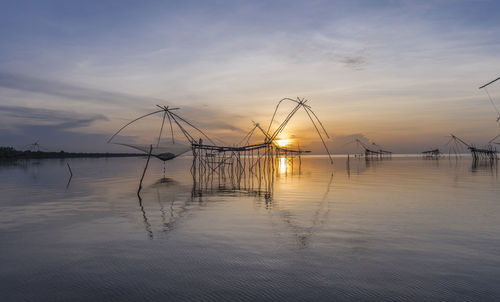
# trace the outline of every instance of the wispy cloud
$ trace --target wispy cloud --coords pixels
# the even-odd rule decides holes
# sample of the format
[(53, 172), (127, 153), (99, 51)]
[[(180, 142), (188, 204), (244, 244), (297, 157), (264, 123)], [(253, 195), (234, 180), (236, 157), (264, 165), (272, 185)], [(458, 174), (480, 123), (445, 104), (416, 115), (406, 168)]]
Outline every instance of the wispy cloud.
[[(47, 95), (60, 97), (69, 102), (77, 102), (81, 101), (99, 104), (104, 103), (109, 107), (118, 109), (123, 113), (123, 107), (130, 107), (127, 112), (134, 113), (134, 109), (140, 108), (141, 111), (154, 110), (158, 109), (153, 105), (158, 104), (173, 106), (173, 104), (159, 98), (138, 96), (122, 93), (113, 92), (65, 83), (61, 81), (48, 80), (39, 78), (15, 74), (0, 72), (0, 87), (18, 90), (22, 92), (39, 93)], [(3, 113), (5, 117), (17, 118), (19, 120), (30, 120), (34, 122), (56, 124), (66, 120), (68, 124), (78, 122), (82, 127), (87, 120), (86, 126), (96, 120), (106, 121), (110, 120), (103, 115), (96, 115), (89, 119), (79, 119), (81, 114), (79, 115), (73, 111), (15, 106), (0, 106), (0, 114)], [(239, 132), (244, 131), (228, 121), (224, 109), (204, 106), (197, 106), (181, 105), (181, 111), (185, 118), (192, 121), (195, 121), (198, 126), (207, 128), (212, 131), (218, 132), (222, 129)], [(62, 108), (70, 108), (75, 105), (61, 104)], [(116, 113), (108, 110), (107, 114), (116, 117)], [(130, 119), (134, 119), (134, 115), (129, 115)], [(135, 115), (140, 114), (136, 110)]]
[(0, 145), (12, 145), (18, 148), (37, 140), (41, 140), (40, 144), (52, 151), (58, 151), (62, 149), (76, 151), (91, 151), (97, 148), (103, 150), (105, 141), (105, 134), (82, 133), (74, 130), (88, 126), (95, 122), (108, 120), (107, 117), (101, 114), (93, 114), (89, 115), (76, 112), (39, 108), (32, 108), (16, 106), (0, 106), (0, 118), (2, 121), (1, 128), (7, 126), (8, 131), (0, 129)]
[(68, 129), (87, 126), (96, 121), (103, 120), (109, 120), (105, 115), (99, 114), (88, 115), (69, 111), (40, 108), (33, 108), (17, 106), (0, 106), (0, 115), (4, 121), (6, 120), (15, 125), (25, 124), (57, 125), (63, 128)]
[(89, 88), (81, 86), (69, 84), (61, 81), (44, 79), (18, 74), (4, 72), (0, 72), (0, 87), (27, 92), (47, 94), (46, 95), (61, 97), (67, 100), (92, 102), (99, 103), (107, 102), (108, 103), (125, 105), (128, 103), (135, 103), (148, 99), (151, 101), (155, 101), (159, 102), (162, 100), (151, 98), (139, 97), (121, 93)]

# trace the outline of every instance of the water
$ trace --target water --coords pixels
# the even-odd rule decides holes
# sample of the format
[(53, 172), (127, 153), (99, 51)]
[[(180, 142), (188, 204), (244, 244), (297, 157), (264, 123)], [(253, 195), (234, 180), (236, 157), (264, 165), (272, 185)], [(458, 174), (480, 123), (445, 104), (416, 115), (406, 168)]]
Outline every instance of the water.
[[(163, 180), (163, 163), (153, 160), (145, 178), (140, 201), (135, 194), (145, 162), (144, 158), (44, 160), (3, 164), (0, 168), (0, 301), (147, 301), (186, 300), (190, 301), (251, 300), (322, 301), (404, 300), (425, 301), (498, 301), (500, 297), (498, 282), (500, 275), (500, 209), (498, 168), (485, 165), (474, 166), (469, 159), (424, 160), (416, 157), (394, 157), (390, 160), (368, 162), (351, 158), (347, 167), (346, 157), (337, 157), (332, 167), (326, 157), (303, 157), (300, 172), (297, 160), (292, 168), (284, 159), (276, 169), (276, 177), (269, 190), (259, 190), (249, 181), (238, 189), (228, 186), (218, 191), (218, 179), (202, 188), (193, 187), (193, 176), (189, 173), (191, 158), (185, 157), (166, 163), (167, 180)], [(75, 174), (68, 185), (67, 161)]]

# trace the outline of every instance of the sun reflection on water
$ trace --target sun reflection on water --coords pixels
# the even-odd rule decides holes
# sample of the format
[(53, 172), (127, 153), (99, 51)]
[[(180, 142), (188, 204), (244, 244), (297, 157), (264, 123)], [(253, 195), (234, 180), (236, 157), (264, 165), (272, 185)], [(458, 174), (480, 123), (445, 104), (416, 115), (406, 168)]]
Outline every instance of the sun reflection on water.
[(279, 170), (280, 174), (285, 174), (287, 173), (288, 163), (287, 158), (285, 157), (281, 157), (279, 163)]

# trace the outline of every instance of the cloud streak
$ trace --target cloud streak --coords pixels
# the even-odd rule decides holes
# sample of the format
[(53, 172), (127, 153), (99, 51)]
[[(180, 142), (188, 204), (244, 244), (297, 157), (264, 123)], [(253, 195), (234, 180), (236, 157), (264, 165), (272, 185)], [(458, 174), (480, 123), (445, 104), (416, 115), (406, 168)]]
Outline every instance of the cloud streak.
[(4, 118), (14, 120), (18, 123), (24, 123), (28, 121), (35, 123), (65, 125), (68, 127), (86, 126), (95, 121), (102, 120), (109, 120), (106, 116), (99, 114), (87, 115), (74, 112), (59, 110), (40, 108), (32, 108), (17, 106), (0, 106), (0, 115)]
[(62, 149), (69, 151), (93, 151), (97, 148), (101, 150), (110, 149), (110, 147), (105, 145), (105, 135), (79, 132), (78, 129), (87, 127), (98, 121), (107, 121), (107, 117), (101, 114), (84, 114), (76, 112), (39, 108), (31, 108), (16, 106), (0, 106), (0, 117), (3, 123), (7, 123), (9, 127), (7, 131), (0, 128), (0, 145), (7, 145), (21, 148), (27, 144), (37, 140), (43, 145), (51, 151), (58, 151)]
[(94, 114), (90, 115), (73, 112), (58, 110), (39, 108), (32, 108), (17, 106), (0, 106), (0, 115), (4, 121), (8, 121), (13, 127), (24, 124), (41, 125), (54, 125), (66, 129), (71, 129), (88, 126), (96, 121), (108, 121), (107, 117), (101, 114)]
[(23, 75), (4, 72), (0, 72), (0, 87), (27, 92), (47, 94), (45, 95), (61, 97), (68, 100), (92, 102), (97, 103), (125, 104), (135, 103), (146, 100), (160, 102), (161, 100), (152, 98), (148, 98), (133, 96), (126, 94), (102, 90), (83, 87), (81, 86), (68, 84), (60, 81), (50, 80)]

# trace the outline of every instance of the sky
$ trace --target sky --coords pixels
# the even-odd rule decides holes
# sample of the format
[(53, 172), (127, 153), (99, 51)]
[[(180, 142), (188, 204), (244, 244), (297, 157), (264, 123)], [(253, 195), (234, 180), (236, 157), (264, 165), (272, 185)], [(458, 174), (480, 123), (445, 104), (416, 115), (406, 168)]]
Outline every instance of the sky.
[[(176, 112), (226, 144), (236, 144), (253, 126), (252, 120), (267, 126), (277, 103), (282, 98), (305, 98), (323, 123), (330, 136), (327, 143), (333, 153), (356, 153), (356, 138), (398, 153), (414, 153), (436, 148), (446, 149), (447, 135), (452, 133), (475, 145), (482, 145), (500, 133), (500, 127), (495, 121), (498, 115), (481, 85), (500, 76), (500, 1), (395, 1), (66, 1), (2, 1), (0, 13), (0, 146), (22, 147), (37, 140), (46, 150), (129, 152), (127, 148), (106, 143), (107, 139), (128, 121), (157, 109), (156, 104), (180, 107)], [(321, 154), (321, 144), (305, 112), (299, 111), (283, 133), (297, 143)], [(161, 124), (160, 115), (148, 118), (125, 130), (117, 141), (153, 142)], [(496, 104), (500, 108), (500, 81), (489, 87), (488, 91)], [(284, 104), (278, 115), (278, 121), (285, 116), (293, 104)]]

